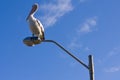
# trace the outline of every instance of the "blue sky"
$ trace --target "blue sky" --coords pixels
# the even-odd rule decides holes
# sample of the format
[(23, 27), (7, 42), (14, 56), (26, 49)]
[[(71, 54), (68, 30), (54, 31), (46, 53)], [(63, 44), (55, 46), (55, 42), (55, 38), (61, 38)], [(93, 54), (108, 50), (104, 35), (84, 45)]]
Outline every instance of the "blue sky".
[(120, 78), (119, 73), (120, 75), (120, 36), (120, 11), (119, 7), (120, 1), (118, 0), (31, 0), (27, 1), (23, 0), (3, 0), (0, 4), (0, 8), (1, 12), (0, 19), (1, 24), (0, 25), (1, 29), (0, 34), (1, 37), (0, 42), (1, 46), (0, 47), (0, 80), (89, 80), (89, 75), (88, 70), (81, 65), (60, 49), (56, 46), (51, 43), (44, 43), (37, 45), (33, 47), (29, 47), (23, 44), (22, 40), (26, 37), (31, 35), (27, 22), (25, 20), (31, 8), (34, 3), (38, 3), (40, 7), (38, 11), (35, 15), (38, 19), (40, 19), (44, 26), (45, 30), (45, 35), (46, 39), (51, 39), (56, 41), (62, 45), (68, 50), (87, 64), (88, 64), (88, 55), (91, 54), (94, 56), (95, 72), (95, 80), (119, 80)]

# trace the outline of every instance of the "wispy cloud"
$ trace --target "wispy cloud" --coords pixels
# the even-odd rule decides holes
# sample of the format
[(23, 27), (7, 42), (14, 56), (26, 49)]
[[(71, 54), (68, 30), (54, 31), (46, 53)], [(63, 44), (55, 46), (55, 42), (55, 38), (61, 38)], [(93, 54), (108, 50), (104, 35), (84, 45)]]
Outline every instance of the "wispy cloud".
[(78, 39), (77, 38), (73, 38), (71, 42), (68, 46), (69, 49), (74, 50), (79, 49), (83, 46), (78, 42)]
[(108, 52), (106, 56), (103, 57), (105, 58), (100, 59), (99, 62), (102, 63), (108, 62), (109, 60), (113, 59), (117, 56), (120, 56), (120, 47), (116, 47), (112, 49), (110, 49), (112, 50)]
[(114, 49), (110, 51), (108, 56), (110, 57), (115, 56), (120, 54), (120, 47), (118, 47), (114, 48)]
[[(80, 38), (81, 34), (84, 35), (82, 34), (86, 34), (95, 30), (96, 29), (97, 21), (97, 17), (95, 16), (90, 18), (89, 18), (85, 20), (86, 21), (81, 24), (83, 25), (81, 25), (77, 28), (73, 38), (71, 41), (72, 42), (68, 45), (69, 47), (67, 48), (74, 49), (72, 50), (77, 49), (78, 49), (79, 47), (79, 49), (84, 47), (81, 44), (80, 46)], [(86, 51), (90, 51), (90, 48), (86, 47), (85, 46), (84, 49)]]
[(107, 61), (113, 59), (115, 59), (113, 58), (118, 59), (116, 58), (114, 57), (116, 57), (120, 56), (120, 47), (116, 47), (112, 49), (107, 55), (105, 59), (105, 61)]
[(84, 34), (94, 31), (96, 29), (97, 21), (97, 17), (96, 16), (91, 18), (90, 18), (85, 21), (82, 25), (81, 24), (78, 30), (77, 29), (78, 34)]
[(120, 66), (118, 67), (113, 67), (105, 69), (104, 71), (107, 72), (111, 73), (120, 71)]
[[(120, 47), (116, 47), (112, 49), (111, 49), (108, 53), (98, 60), (98, 63), (104, 65), (108, 65), (106, 64), (112, 63), (114, 66), (107, 68), (103, 68), (103, 71), (106, 72), (110, 73), (117, 72), (119, 71), (120, 73), (120, 67), (118, 59), (120, 55)], [(115, 64), (114, 65), (114, 63), (115, 63)]]
[(46, 26), (44, 27), (48, 27), (54, 25), (59, 19), (59, 18), (63, 16), (67, 13), (73, 10), (73, 8), (71, 0), (56, 0), (55, 2), (51, 3), (49, 3), (41, 5), (41, 7), (40, 7), (43, 12), (44, 12), (44, 16), (41, 17), (41, 21), (42, 20), (44, 25)]

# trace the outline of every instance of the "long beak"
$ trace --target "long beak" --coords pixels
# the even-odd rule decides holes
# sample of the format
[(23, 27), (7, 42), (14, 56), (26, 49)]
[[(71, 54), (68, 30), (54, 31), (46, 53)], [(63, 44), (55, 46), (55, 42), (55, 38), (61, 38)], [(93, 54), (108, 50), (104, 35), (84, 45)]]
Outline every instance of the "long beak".
[(26, 21), (27, 21), (31, 14), (30, 12), (26, 19)]
[(33, 14), (37, 11), (38, 7), (38, 4), (36, 2), (32, 7), (32, 8), (27, 18), (25, 19), (28, 20), (28, 19), (31, 15), (35, 15)]

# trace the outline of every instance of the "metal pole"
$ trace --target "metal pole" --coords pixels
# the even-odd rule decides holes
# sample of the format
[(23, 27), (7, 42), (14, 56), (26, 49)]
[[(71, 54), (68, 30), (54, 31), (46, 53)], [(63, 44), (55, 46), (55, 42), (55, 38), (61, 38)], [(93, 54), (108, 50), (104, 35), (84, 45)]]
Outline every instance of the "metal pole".
[(93, 56), (91, 55), (87, 56), (89, 57), (89, 70), (90, 80), (94, 80), (94, 69)]

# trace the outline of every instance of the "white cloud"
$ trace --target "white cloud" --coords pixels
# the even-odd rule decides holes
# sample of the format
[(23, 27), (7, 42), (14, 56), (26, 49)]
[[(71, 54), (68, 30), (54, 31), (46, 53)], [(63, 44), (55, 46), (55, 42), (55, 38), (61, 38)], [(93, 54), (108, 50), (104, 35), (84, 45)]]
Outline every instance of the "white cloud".
[(81, 35), (79, 34), (84, 34), (94, 31), (96, 29), (97, 21), (97, 17), (96, 16), (91, 18), (86, 19), (84, 23), (82, 23), (82, 25), (76, 29), (76, 33), (74, 35), (73, 40), (72, 38), (70, 45), (69, 43), (68, 48), (73, 50), (80, 49), (81, 48), (85, 50), (83, 51), (90, 51), (90, 48), (86, 47), (82, 45), (81, 45), (80, 41), (80, 37)]
[(88, 19), (80, 26), (78, 30), (77, 29), (78, 34), (83, 34), (91, 32), (95, 30), (96, 29), (97, 21), (97, 17), (92, 17), (94, 18), (90, 18)]
[(111, 73), (120, 71), (120, 67), (113, 67), (105, 69), (105, 72), (110, 72)]
[[(112, 49), (111, 48), (111, 52), (110, 50), (106, 55), (105, 53), (104, 57), (100, 58), (98, 61), (99, 64), (106, 65), (110, 63), (108, 62), (112, 62), (114, 65), (119, 64), (119, 62), (117, 60), (119, 59), (120, 53), (120, 47), (116, 47)], [(107, 72), (114, 72), (118, 70), (119, 72), (120, 70), (120, 65), (119, 67), (115, 67), (107, 68), (103, 71)], [(116, 64), (114, 64), (114, 63), (115, 63)]]
[(51, 26), (55, 24), (59, 18), (63, 16), (70, 11), (74, 10), (73, 9), (73, 8), (71, 0), (57, 0), (53, 3), (50, 3), (41, 5), (40, 9), (41, 7), (40, 11), (41, 10), (44, 12), (44, 16), (41, 17), (41, 21), (42, 20), (44, 25), (46, 26), (44, 27), (47, 27)]
[(90, 51), (91, 50), (88, 46), (87, 48), (86, 46), (85, 51)]
[(117, 47), (115, 48), (111, 51), (110, 52), (108, 56), (110, 57), (115, 56), (119, 54), (120, 54), (120, 47)]
[(83, 46), (78, 42), (78, 39), (77, 38), (73, 38), (71, 42), (68, 46), (69, 49), (74, 50), (79, 49)]

